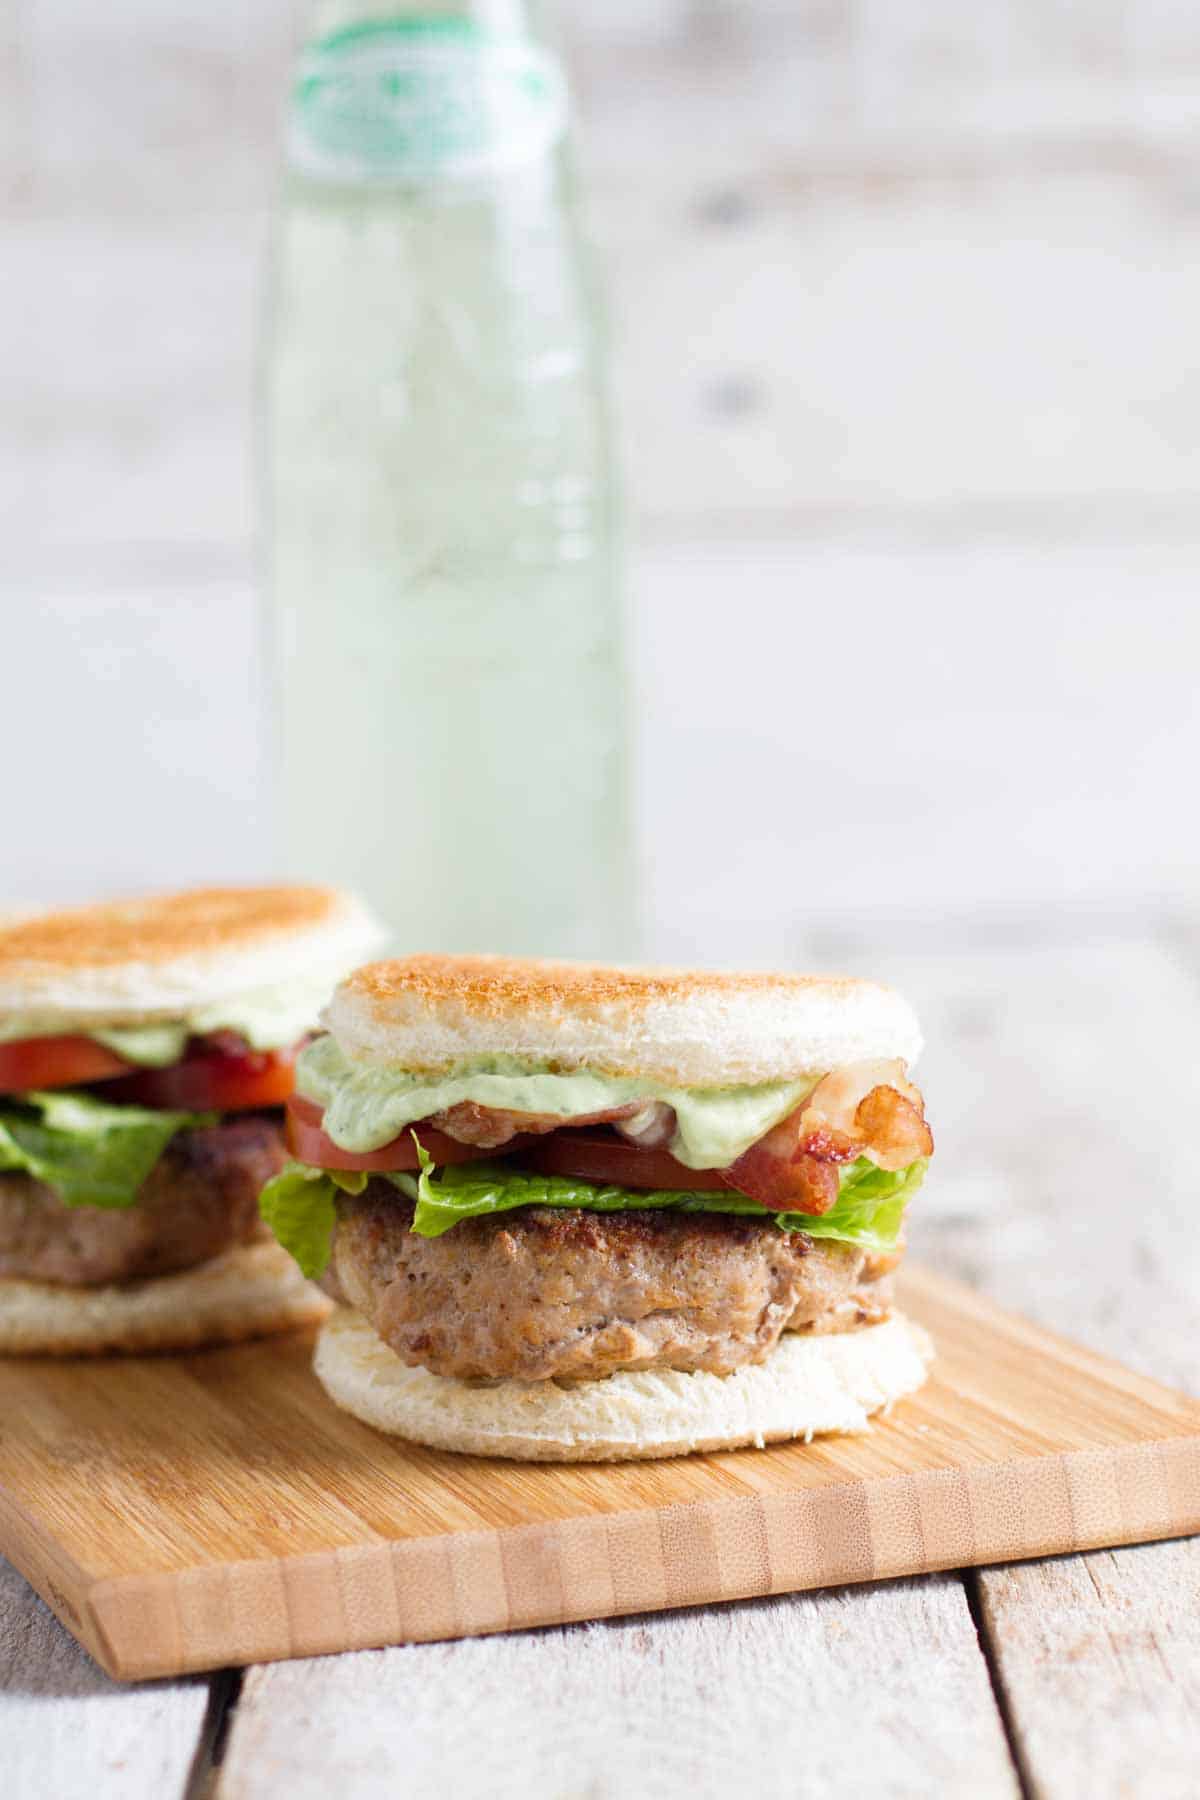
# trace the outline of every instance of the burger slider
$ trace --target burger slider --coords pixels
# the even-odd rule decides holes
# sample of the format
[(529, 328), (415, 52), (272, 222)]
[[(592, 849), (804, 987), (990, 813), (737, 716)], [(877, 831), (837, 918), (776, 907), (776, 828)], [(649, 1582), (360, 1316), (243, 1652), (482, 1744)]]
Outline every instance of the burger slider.
[(333, 890), (310, 886), (200, 890), (26, 916), (0, 924), (0, 1353), (89, 1353), (116, 1350), (164, 1350), (279, 1331), (323, 1316), (327, 1304), (264, 1231), (257, 1210), (257, 1192), (285, 1164), (281, 1108), (293, 1089), (295, 1059), (335, 981), (380, 940), (378, 930), (355, 900)]
[(340, 984), (323, 1017), (329, 1029), (301, 1052), (287, 1126), (294, 1161), (265, 1187), (261, 1211), (308, 1276), (323, 1276), (343, 1303), (319, 1337), (315, 1369), (334, 1401), (379, 1429), (447, 1449), (563, 1462), (658, 1456), (853, 1429), (922, 1383), (931, 1354), (927, 1338), (893, 1308), (893, 1273), (902, 1255), (905, 1212), (933, 1149), (921, 1096), (908, 1075), (921, 1043), (915, 1015), (897, 994), (871, 982), (802, 976), (641, 970), (489, 957), (416, 956), (366, 965)]

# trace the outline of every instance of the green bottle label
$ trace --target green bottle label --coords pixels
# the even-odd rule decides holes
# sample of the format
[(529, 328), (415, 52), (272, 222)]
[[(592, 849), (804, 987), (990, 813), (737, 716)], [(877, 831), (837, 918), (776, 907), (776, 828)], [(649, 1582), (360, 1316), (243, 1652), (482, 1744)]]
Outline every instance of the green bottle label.
[(332, 180), (423, 184), (474, 178), (533, 162), (556, 144), (566, 125), (567, 99), (563, 70), (555, 57), (531, 42), (490, 36), (468, 19), (444, 16), (370, 21), (343, 29), (310, 45), (301, 56), (294, 85), (288, 140), (289, 162), (303, 173)]

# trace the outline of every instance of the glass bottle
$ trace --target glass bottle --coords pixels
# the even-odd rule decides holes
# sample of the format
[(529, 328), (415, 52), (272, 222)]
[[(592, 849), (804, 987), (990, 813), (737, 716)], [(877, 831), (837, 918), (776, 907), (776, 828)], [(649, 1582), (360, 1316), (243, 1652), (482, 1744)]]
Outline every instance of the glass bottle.
[(620, 562), (596, 300), (579, 237), (566, 137), (568, 96), (561, 63), (526, 4), (396, 5), (326, 0), (315, 7), (291, 92), (266, 365), (267, 541), (283, 860), (289, 872), (322, 875), (356, 889), (392, 925), (399, 947), (606, 956), (631, 953), (634, 913), (626, 765)]

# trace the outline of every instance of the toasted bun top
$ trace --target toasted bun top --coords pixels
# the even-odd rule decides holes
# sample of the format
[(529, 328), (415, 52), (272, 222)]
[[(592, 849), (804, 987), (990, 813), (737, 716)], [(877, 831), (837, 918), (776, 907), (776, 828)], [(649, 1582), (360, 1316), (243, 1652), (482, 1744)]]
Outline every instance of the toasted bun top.
[(323, 1018), (349, 1056), (434, 1072), (480, 1056), (507, 1055), (564, 1070), (582, 1068), (670, 1085), (697, 1087), (743, 1085), (800, 1077), (871, 1057), (914, 1061), (922, 1044), (916, 1016), (901, 996), (884, 986), (862, 980), (792, 974), (694, 972), (477, 956), (417, 956), (368, 964), (340, 983)]
[(46, 912), (0, 922), (0, 1023), (5, 1013), (36, 1017), (61, 1030), (73, 1025), (132, 1023), (168, 1018), (237, 995), (325, 973), (331, 986), (339, 974), (382, 939), (380, 929), (355, 897), (332, 888), (309, 886), (265, 886), (198, 889)]

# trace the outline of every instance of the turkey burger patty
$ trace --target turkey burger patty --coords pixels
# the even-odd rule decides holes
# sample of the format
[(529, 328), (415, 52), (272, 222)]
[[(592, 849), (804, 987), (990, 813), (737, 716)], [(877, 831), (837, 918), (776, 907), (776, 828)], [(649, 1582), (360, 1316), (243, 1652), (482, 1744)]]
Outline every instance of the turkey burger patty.
[[(853, 1426), (924, 1379), (926, 1341), (891, 1310), (890, 1272), (901, 1255), (904, 1213), (933, 1149), (920, 1094), (907, 1074), (920, 1043), (915, 1018), (900, 997), (871, 983), (810, 977), (644, 971), (496, 958), (419, 956), (366, 966), (341, 984), (324, 1016), (330, 1031), (302, 1052), (287, 1121), (294, 1162), (263, 1191), (262, 1213), (308, 1275), (324, 1275), (349, 1308), (318, 1344), (317, 1371), (335, 1399), (375, 1425), (434, 1444), (530, 1457), (644, 1456)], [(469, 1384), (491, 1383), (487, 1404)]]
[(196, 1129), (181, 1131), (172, 1139), (138, 1191), (135, 1203), (121, 1209), (66, 1204), (51, 1186), (25, 1173), (0, 1173), (0, 1276), (82, 1287), (122, 1282), (186, 1270), (263, 1235), (257, 1202), (261, 1187), (287, 1162), (281, 1120), (264, 1114), (248, 1114)]
[(839, 1332), (887, 1317), (891, 1299), (890, 1269), (899, 1258), (779, 1229), (773, 1223), (716, 1213), (681, 1214), (663, 1210), (598, 1213), (580, 1209), (526, 1207), (497, 1218), (473, 1218), (435, 1239), (412, 1231), (414, 1207), (378, 1178), (359, 1196), (340, 1196), (332, 1265), (340, 1291), (404, 1362), (457, 1378), (573, 1381), (610, 1375), (619, 1370), (704, 1370), (720, 1375), (767, 1357), (784, 1331)]

